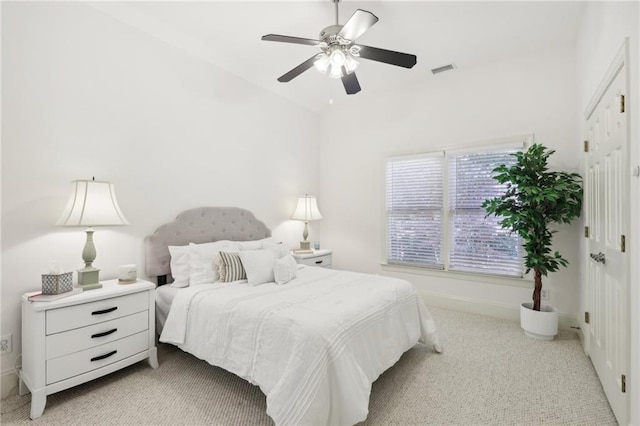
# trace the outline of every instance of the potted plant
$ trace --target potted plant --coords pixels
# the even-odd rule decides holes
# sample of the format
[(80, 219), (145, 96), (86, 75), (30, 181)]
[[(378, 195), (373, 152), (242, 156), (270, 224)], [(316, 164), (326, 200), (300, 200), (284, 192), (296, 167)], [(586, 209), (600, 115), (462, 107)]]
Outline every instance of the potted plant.
[(533, 302), (521, 304), (521, 326), (528, 336), (551, 341), (557, 333), (557, 310), (551, 306), (541, 305), (542, 276), (558, 270), (560, 266), (567, 266), (569, 262), (556, 251), (552, 252), (552, 236), (556, 231), (550, 229), (552, 224), (568, 224), (575, 218), (580, 217), (582, 202), (582, 179), (579, 174), (553, 171), (548, 170), (547, 159), (555, 152), (540, 144), (534, 144), (525, 152), (513, 153), (517, 160), (513, 166), (502, 165), (494, 169), (494, 179), (506, 187), (504, 194), (498, 197), (484, 201), (483, 206), (488, 215), (499, 216), (501, 227), (518, 233), (524, 242), (526, 274), (534, 270), (534, 281)]

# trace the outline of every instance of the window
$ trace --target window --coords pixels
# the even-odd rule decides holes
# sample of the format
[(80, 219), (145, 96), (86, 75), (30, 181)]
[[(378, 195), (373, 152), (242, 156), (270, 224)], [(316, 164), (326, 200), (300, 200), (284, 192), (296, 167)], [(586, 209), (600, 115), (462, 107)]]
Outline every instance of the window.
[(427, 154), (389, 158), (386, 165), (387, 262), (389, 264), (425, 267), (444, 270), (493, 274), (516, 277), (523, 277), (523, 258), (520, 237), (500, 227), (498, 218), (491, 216), (487, 217), (482, 205), (484, 200), (501, 195), (506, 187), (493, 179), (493, 169), (501, 164), (512, 165), (516, 159), (510, 154), (522, 149), (523, 143), (518, 146), (512, 144), (494, 149), (442, 151)]

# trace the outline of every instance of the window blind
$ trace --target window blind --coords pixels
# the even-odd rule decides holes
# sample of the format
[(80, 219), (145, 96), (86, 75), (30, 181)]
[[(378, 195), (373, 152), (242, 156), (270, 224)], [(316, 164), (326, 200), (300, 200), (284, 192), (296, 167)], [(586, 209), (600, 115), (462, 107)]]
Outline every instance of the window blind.
[(496, 151), (477, 153), (452, 153), (448, 154), (449, 214), (450, 223), (449, 244), (449, 270), (489, 273), (518, 277), (523, 276), (523, 267), (521, 241), (518, 235), (501, 228), (498, 223), (500, 219), (493, 216), (485, 217), (486, 213), (482, 206), (484, 200), (503, 195), (507, 184), (501, 184), (493, 179), (493, 169), (502, 164), (509, 166), (515, 164), (516, 158), (510, 154), (518, 149), (504, 149)]
[(386, 166), (386, 202), (387, 224), (387, 263), (430, 267), (443, 269), (442, 251), (443, 243), (443, 186), (444, 152), (434, 154), (406, 157), (397, 157), (388, 160)]
[(470, 150), (446, 151), (419, 155), (388, 158), (386, 166), (387, 263), (391, 264), (426, 267), (449, 270), (517, 277), (522, 277), (524, 271), (522, 242), (519, 236), (501, 228), (495, 215), (487, 217), (482, 205), (485, 200), (502, 195), (507, 187), (493, 179), (495, 168), (502, 164), (509, 166), (515, 164), (516, 158), (512, 154), (522, 149), (522, 142), (514, 140), (512, 144)]

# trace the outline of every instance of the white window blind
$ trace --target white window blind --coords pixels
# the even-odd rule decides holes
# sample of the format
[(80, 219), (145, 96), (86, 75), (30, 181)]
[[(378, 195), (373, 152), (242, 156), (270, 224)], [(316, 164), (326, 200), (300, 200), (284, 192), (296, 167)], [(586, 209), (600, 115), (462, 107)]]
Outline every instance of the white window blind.
[(386, 198), (388, 263), (425, 266), (443, 269), (442, 252), (443, 235), (442, 231), (443, 217), (443, 194), (442, 190), (443, 180), (444, 158), (443, 153), (409, 157), (399, 157), (388, 160), (386, 168)]
[(507, 184), (501, 184), (493, 179), (493, 169), (502, 164), (509, 166), (515, 164), (516, 158), (510, 154), (517, 151), (514, 149), (478, 153), (454, 153), (448, 155), (449, 181), (449, 215), (450, 219), (449, 270), (479, 272), (518, 277), (523, 275), (521, 240), (517, 234), (510, 234), (508, 230), (502, 229), (498, 223), (499, 219), (494, 216), (487, 217), (482, 205), (485, 200), (503, 195)]
[(521, 148), (503, 148), (469, 152), (458, 151), (389, 158), (386, 165), (387, 262), (393, 264), (519, 277), (523, 275), (522, 243), (519, 236), (501, 228), (497, 217), (487, 216), (482, 206), (484, 200), (501, 195), (506, 187), (493, 179), (493, 169), (501, 164), (513, 165), (516, 158), (510, 155)]

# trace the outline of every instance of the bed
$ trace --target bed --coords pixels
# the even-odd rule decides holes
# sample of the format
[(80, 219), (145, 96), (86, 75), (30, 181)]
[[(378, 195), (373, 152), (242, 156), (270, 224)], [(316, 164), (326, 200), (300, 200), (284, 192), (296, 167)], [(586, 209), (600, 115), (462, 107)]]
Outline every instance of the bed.
[[(423, 344), (440, 353), (435, 323), (412, 285), (407, 281), (389, 277), (300, 265), (289, 265), (289, 279), (279, 279), (278, 266), (289, 262), (286, 252), (273, 241), (270, 230), (249, 211), (238, 208), (204, 207), (183, 212), (172, 222), (163, 225), (146, 239), (146, 269), (148, 277), (157, 277), (157, 319), (161, 342), (169, 343), (211, 364), (225, 369), (260, 387), (267, 397), (267, 413), (277, 425), (355, 424), (366, 419), (371, 385), (383, 372), (395, 364), (402, 354), (417, 344)], [(171, 271), (172, 258), (169, 248), (175, 252), (176, 246), (189, 248), (191, 255), (202, 246), (218, 246), (241, 254), (248, 278), (224, 283), (193, 281), (190, 285), (178, 288), (174, 284), (183, 282), (171, 275), (183, 275), (176, 263)], [(255, 267), (247, 259), (264, 258), (268, 251), (273, 252), (275, 279), (255, 285)]]

